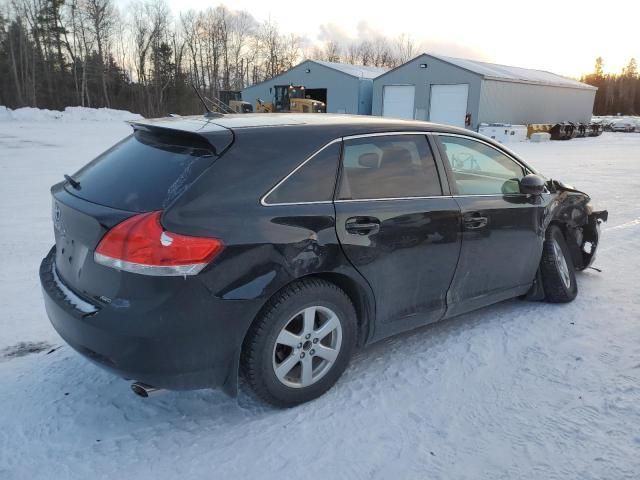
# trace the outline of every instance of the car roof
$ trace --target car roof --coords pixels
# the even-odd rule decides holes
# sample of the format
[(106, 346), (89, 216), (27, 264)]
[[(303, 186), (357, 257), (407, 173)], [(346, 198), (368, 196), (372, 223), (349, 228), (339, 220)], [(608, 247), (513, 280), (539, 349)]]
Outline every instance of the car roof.
[(315, 113), (308, 114), (300, 113), (249, 113), (247, 114), (230, 114), (211, 116), (200, 115), (190, 116), (176, 116), (154, 119), (132, 121), (132, 125), (146, 126), (184, 131), (200, 134), (212, 133), (226, 129), (234, 130), (247, 129), (260, 129), (278, 127), (294, 127), (339, 130), (343, 136), (358, 133), (385, 131), (415, 130), (459, 133), (470, 134), (470, 130), (421, 121), (394, 119), (374, 116)]
[(388, 133), (409, 131), (460, 134), (487, 142), (504, 151), (527, 166), (531, 171), (536, 172), (516, 154), (504, 145), (468, 129), (422, 121), (396, 119), (377, 116), (317, 113), (248, 113), (246, 114), (223, 114), (184, 116), (174, 116), (155, 119), (146, 119), (129, 122), (136, 128), (154, 128), (175, 130), (200, 135), (215, 145), (215, 138), (233, 131), (238, 132), (263, 132), (267, 129), (280, 128), (289, 130), (294, 129), (306, 130), (328, 140), (347, 136), (374, 133)]

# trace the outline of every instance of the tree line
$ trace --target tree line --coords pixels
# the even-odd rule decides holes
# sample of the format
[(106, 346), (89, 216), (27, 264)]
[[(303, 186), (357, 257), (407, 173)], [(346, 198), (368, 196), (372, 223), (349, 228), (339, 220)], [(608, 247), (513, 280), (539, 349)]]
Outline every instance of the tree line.
[(250, 13), (221, 6), (198, 11), (190, 10), (173, 17), (165, 0), (132, 0), (123, 11), (117, 8), (114, 0), (8, 0), (4, 7), (0, 6), (0, 104), (13, 108), (25, 106), (62, 110), (67, 105), (124, 109), (150, 116), (201, 112), (202, 107), (191, 89), (194, 84), (206, 97), (217, 97), (222, 90), (237, 90), (280, 74), (306, 58), (312, 58), (366, 65), (394, 67), (416, 54), (414, 42), (406, 34), (394, 40), (382, 37), (356, 40), (344, 46), (328, 40), (322, 47), (312, 47), (308, 38), (283, 32), (271, 21), (258, 22)]
[(640, 115), (640, 76), (638, 72), (638, 67), (636, 59), (632, 58), (622, 70), (621, 74), (604, 74), (604, 61), (602, 57), (597, 57), (595, 64), (594, 72), (582, 77), (582, 81), (588, 84), (598, 87), (595, 99), (594, 110), (594, 115)]
[[(13, 108), (28, 106), (58, 110), (70, 105), (124, 109), (152, 117), (171, 113), (186, 114), (200, 112), (202, 107), (191, 89), (194, 84), (206, 97), (218, 97), (221, 90), (237, 90), (280, 74), (305, 58), (393, 68), (418, 54), (416, 44), (407, 34), (393, 39), (378, 35), (352, 40), (327, 40), (318, 48), (306, 37), (284, 33), (270, 20), (259, 22), (248, 12), (220, 6), (198, 11), (190, 10), (173, 17), (165, 0), (133, 0), (123, 9), (117, 9), (114, 0), (0, 0), (0, 44), (0, 104)], [(597, 58), (594, 72), (584, 76), (582, 81), (598, 87), (594, 109), (595, 114), (640, 114), (640, 80), (636, 62), (633, 58), (620, 74), (604, 74), (602, 58)]]

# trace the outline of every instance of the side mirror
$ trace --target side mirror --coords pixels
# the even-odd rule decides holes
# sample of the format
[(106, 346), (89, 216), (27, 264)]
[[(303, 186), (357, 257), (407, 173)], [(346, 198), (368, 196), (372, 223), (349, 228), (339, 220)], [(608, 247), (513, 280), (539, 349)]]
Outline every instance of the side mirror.
[(520, 192), (524, 194), (539, 195), (543, 193), (545, 189), (545, 180), (541, 177), (537, 175), (533, 174), (529, 174), (520, 180)]

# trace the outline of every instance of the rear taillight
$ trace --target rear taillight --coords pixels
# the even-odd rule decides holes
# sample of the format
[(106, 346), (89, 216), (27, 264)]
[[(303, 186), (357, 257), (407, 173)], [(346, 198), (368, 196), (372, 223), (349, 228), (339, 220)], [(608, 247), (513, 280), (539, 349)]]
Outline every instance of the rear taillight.
[(136, 215), (118, 224), (106, 233), (96, 248), (94, 258), (97, 263), (117, 269), (145, 275), (166, 276), (196, 275), (223, 250), (223, 244), (220, 240), (213, 238), (186, 236), (165, 231), (160, 223), (161, 211)]

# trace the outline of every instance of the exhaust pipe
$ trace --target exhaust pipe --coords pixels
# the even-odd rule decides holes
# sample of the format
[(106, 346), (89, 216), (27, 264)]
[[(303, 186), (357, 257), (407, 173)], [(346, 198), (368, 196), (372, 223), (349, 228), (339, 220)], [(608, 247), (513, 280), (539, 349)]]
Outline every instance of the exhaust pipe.
[(139, 382), (135, 382), (130, 385), (133, 393), (143, 398), (147, 398), (154, 395), (164, 392), (164, 389), (157, 388), (147, 384)]

